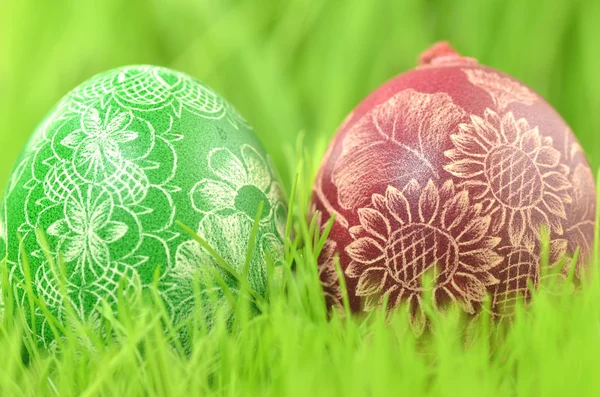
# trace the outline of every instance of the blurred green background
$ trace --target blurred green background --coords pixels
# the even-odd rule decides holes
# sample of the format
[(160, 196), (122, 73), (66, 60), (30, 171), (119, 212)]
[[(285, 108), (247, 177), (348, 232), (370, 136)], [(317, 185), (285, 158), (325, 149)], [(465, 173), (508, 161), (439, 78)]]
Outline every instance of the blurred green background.
[(223, 1), (215, 0), (110, 0), (88, 1), (3, 0), (0, 15), (0, 187), (4, 186), (13, 163), (27, 138), (44, 115), (64, 94), (95, 73), (124, 64), (151, 63), (179, 69), (202, 80), (226, 97), (253, 125), (280, 168), (289, 187), (291, 169), (282, 148), (294, 144), (299, 133), (305, 132), (305, 147), (317, 161), (341, 120), (365, 95), (389, 78), (414, 66), (419, 53), (437, 40), (448, 40), (462, 53), (515, 76), (534, 88), (553, 104), (572, 127), (587, 152), (594, 170), (600, 166), (600, 56), (598, 28), (600, 2), (596, 0), (456, 0), (382, 1), (270, 0)]

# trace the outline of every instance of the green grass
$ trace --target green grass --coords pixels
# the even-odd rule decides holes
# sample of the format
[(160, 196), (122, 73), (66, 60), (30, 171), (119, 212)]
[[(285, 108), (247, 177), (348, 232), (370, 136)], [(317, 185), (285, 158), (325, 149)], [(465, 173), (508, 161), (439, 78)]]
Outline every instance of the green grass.
[(37, 0), (3, 1), (0, 16), (0, 187), (4, 185), (21, 147), (42, 117), (60, 97), (89, 76), (115, 66), (134, 63), (152, 63), (175, 68), (200, 78), (226, 97), (251, 122), (279, 168), (289, 194), (297, 174), (298, 182), (290, 221), (296, 236), (288, 243), (283, 284), (272, 282), (268, 302), (261, 304), (260, 316), (247, 316), (248, 299), (241, 299), (235, 324), (218, 321), (207, 332), (199, 312), (190, 331), (190, 350), (186, 352), (173, 336), (181, 332), (168, 324), (153, 295), (140, 297), (133, 306), (125, 296), (116, 314), (105, 310), (100, 329), (110, 330), (111, 338), (98, 338), (99, 327), (71, 320), (59, 354), (40, 351), (21, 330), (26, 314), (5, 298), (6, 315), (0, 327), (0, 396), (138, 395), (386, 395), (535, 396), (596, 395), (600, 385), (597, 374), (600, 346), (600, 247), (596, 246), (591, 280), (576, 293), (540, 290), (527, 310), (518, 310), (512, 327), (490, 333), (486, 317), (469, 326), (456, 312), (432, 317), (434, 334), (416, 340), (412, 335), (402, 308), (387, 318), (380, 311), (367, 318), (350, 318), (342, 311), (328, 318), (316, 274), (316, 257), (319, 247), (306, 216), (312, 180), (326, 145), (344, 116), (368, 93), (389, 78), (414, 66), (418, 53), (436, 40), (449, 39), (461, 53), (520, 78), (550, 101), (574, 129), (594, 169), (600, 168), (600, 53), (597, 49), (597, 22), (600, 17), (600, 2), (593, 0), (564, 1), (480, 0), (364, 1), (287, 0), (273, 1), (116, 0), (64, 2)]

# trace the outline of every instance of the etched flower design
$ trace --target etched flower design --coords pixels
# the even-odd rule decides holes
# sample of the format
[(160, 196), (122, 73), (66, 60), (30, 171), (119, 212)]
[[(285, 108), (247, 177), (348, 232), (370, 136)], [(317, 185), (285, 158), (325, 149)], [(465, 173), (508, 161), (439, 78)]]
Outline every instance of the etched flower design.
[(95, 182), (104, 180), (118, 171), (123, 162), (120, 144), (135, 140), (138, 136), (137, 132), (126, 130), (133, 119), (131, 111), (112, 110), (109, 106), (103, 116), (94, 107), (89, 107), (81, 117), (80, 128), (72, 132), (62, 140), (60, 144), (75, 150), (73, 161), (74, 168), (79, 175), (86, 180)]
[[(491, 217), (483, 214), (482, 205), (473, 203), (467, 190), (457, 191), (452, 181), (447, 181), (439, 189), (431, 179), (424, 188), (415, 180), (411, 180), (401, 190), (389, 185), (384, 195), (372, 194), (372, 207), (358, 209), (360, 225), (351, 228), (350, 232), (355, 240), (344, 249), (352, 261), (345, 270), (347, 276), (357, 280), (356, 295), (364, 298), (363, 310), (367, 311), (381, 304), (385, 294), (389, 294), (389, 301), (392, 306), (406, 300), (414, 310), (410, 321), (418, 332), (424, 328), (424, 317), (420, 303), (422, 290), (433, 291), (435, 306), (450, 301), (456, 301), (469, 313), (475, 313), (474, 303), (482, 302), (488, 287), (500, 282), (490, 273), (502, 260), (495, 249), (502, 239), (489, 236)], [(422, 285), (421, 278), (427, 272), (433, 272), (432, 285)]]
[(473, 198), (478, 200), (482, 199), (491, 210), (493, 215), (492, 233), (498, 233), (507, 223), (510, 241), (513, 246), (525, 246), (532, 251), (539, 241), (542, 225), (548, 226), (553, 234), (562, 235), (564, 230), (561, 221), (566, 219), (565, 204), (573, 202), (570, 194), (571, 184), (567, 178), (569, 167), (561, 163), (561, 153), (553, 147), (552, 137), (541, 137), (537, 127), (533, 127), (523, 118), (516, 120), (511, 111), (501, 116), (490, 109), (486, 109), (484, 118), (472, 114), (470, 123), (460, 124), (458, 133), (451, 135), (451, 139), (456, 148), (444, 153), (451, 161), (443, 168), (456, 177), (466, 180), (460, 186), (469, 190)]
[(571, 214), (569, 219), (574, 222), (565, 229), (565, 236), (568, 241), (568, 252), (574, 253), (577, 248), (580, 249), (576, 271), (577, 276), (581, 277), (581, 271), (585, 269), (585, 265), (589, 263), (589, 256), (593, 250), (593, 246), (595, 227), (596, 205), (596, 185), (594, 176), (587, 162), (583, 149), (575, 139), (571, 130), (566, 127), (563, 138), (564, 146), (562, 151), (564, 158), (571, 166), (571, 172), (569, 176), (572, 186), (572, 204), (570, 207)]
[(142, 65), (122, 68), (115, 81), (114, 95), (117, 101), (127, 107), (147, 111), (153, 111), (170, 107), (179, 119), (184, 108), (188, 111), (200, 117), (211, 119), (221, 119), (226, 112), (225, 105), (218, 95), (198, 81), (186, 75), (161, 67)]
[[(512, 317), (515, 307), (519, 301), (529, 302), (531, 298), (531, 286), (535, 291), (540, 287), (548, 291), (545, 286), (558, 280), (564, 280), (566, 276), (565, 271), (548, 271), (546, 275), (540, 273), (540, 257), (524, 247), (514, 247), (506, 246), (497, 250), (503, 259), (502, 263), (499, 267), (498, 275), (500, 282), (492, 287), (491, 295), (492, 313), (499, 317)], [(561, 270), (568, 270), (565, 264), (565, 257), (568, 242), (564, 239), (557, 239), (550, 242), (549, 259), (550, 267), (559, 266)]]
[(573, 206), (572, 204), (573, 219), (577, 222), (565, 230), (565, 235), (568, 236), (569, 243), (569, 252), (574, 252), (578, 247), (581, 251), (580, 252), (577, 270), (578, 277), (583, 264), (589, 261), (589, 256), (593, 251), (593, 238), (595, 230), (596, 199), (594, 195), (595, 180), (590, 168), (582, 164), (578, 164), (574, 169), (571, 176), (571, 180), (573, 185)]
[(324, 292), (325, 297), (330, 304), (334, 306), (342, 306), (341, 291), (339, 280), (335, 265), (335, 255), (337, 247), (337, 243), (331, 240), (327, 240), (319, 256), (319, 276)]
[(452, 98), (446, 93), (423, 93), (410, 89), (405, 89), (371, 110), (356, 123), (345, 135), (341, 153), (337, 159), (331, 177), (337, 188), (338, 202), (343, 209), (354, 209), (366, 204), (369, 200), (362, 192), (383, 190), (388, 184), (402, 185), (414, 178), (422, 182), (439, 177), (436, 165), (443, 160), (442, 150), (448, 144), (447, 131), (453, 131), (465, 118), (465, 111), (453, 102)]
[(81, 282), (85, 284), (86, 270), (86, 264), (93, 264), (105, 268), (110, 262), (110, 254), (108, 245), (120, 239), (127, 233), (128, 227), (125, 223), (110, 220), (114, 209), (113, 201), (107, 190), (89, 184), (83, 195), (79, 189), (75, 191), (65, 200), (64, 211), (65, 218), (54, 222), (47, 230), (48, 234), (57, 237), (59, 241), (58, 249), (63, 255), (64, 260), (68, 263), (75, 262), (76, 266), (74, 272), (81, 272)]
[[(243, 215), (235, 214), (223, 217), (208, 213), (200, 222), (197, 233), (201, 237), (213, 248), (238, 275), (242, 274), (249, 247), (249, 238), (252, 228), (252, 222)], [(234, 290), (238, 290), (237, 282), (234, 277), (222, 269), (208, 251), (203, 248), (199, 243), (192, 239), (181, 244), (177, 250), (172, 274), (174, 278), (182, 281), (187, 285), (197, 277), (203, 286), (217, 288), (210, 268), (217, 270), (229, 287)], [(256, 245), (251, 261), (248, 278), (251, 287), (257, 292), (263, 294), (266, 290), (266, 258), (267, 254), (276, 261), (281, 259), (280, 255), (283, 251), (283, 242), (272, 233), (268, 233), (262, 236), (260, 243)]]
[(271, 171), (266, 161), (252, 146), (246, 144), (241, 147), (241, 159), (225, 148), (212, 149), (208, 157), (208, 167), (219, 180), (203, 179), (194, 186), (190, 192), (193, 207), (199, 212), (208, 213), (239, 213), (251, 220), (255, 220), (259, 204), (264, 202), (260, 221), (262, 225), (268, 223), (275, 219), (279, 234), (283, 236), (282, 228), (285, 223), (285, 208), (281, 200), (282, 194), (278, 183), (273, 180)]
[(527, 105), (533, 104), (537, 99), (536, 95), (530, 89), (518, 82), (508, 77), (504, 77), (497, 73), (492, 71), (485, 71), (479, 68), (472, 69), (463, 69), (470, 83), (486, 91), (492, 98), (499, 110), (503, 110), (513, 102), (518, 102)]

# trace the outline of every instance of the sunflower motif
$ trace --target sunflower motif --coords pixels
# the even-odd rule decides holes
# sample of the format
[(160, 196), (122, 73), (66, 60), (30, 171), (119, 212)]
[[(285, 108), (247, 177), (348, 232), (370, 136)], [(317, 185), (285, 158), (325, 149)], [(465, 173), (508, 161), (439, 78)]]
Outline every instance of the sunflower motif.
[(492, 233), (498, 233), (507, 223), (510, 241), (513, 246), (525, 246), (532, 251), (540, 238), (540, 232), (543, 225), (548, 226), (553, 234), (562, 235), (564, 230), (561, 221), (567, 218), (565, 206), (573, 201), (570, 195), (571, 184), (567, 178), (569, 167), (560, 163), (561, 153), (553, 147), (552, 137), (541, 137), (537, 127), (533, 127), (523, 118), (516, 120), (510, 111), (501, 116), (487, 108), (483, 118), (472, 114), (470, 123), (459, 124), (459, 133), (450, 136), (456, 148), (446, 151), (445, 155), (452, 161), (443, 168), (457, 178), (466, 179), (460, 186), (469, 190), (473, 198), (481, 201), (491, 210), (493, 218)]
[[(360, 225), (352, 227), (350, 231), (355, 240), (345, 248), (351, 261), (345, 271), (347, 276), (357, 280), (356, 295), (365, 298), (363, 309), (367, 311), (381, 303), (385, 294), (389, 294), (390, 305), (394, 306), (403, 301), (408, 301), (413, 309), (411, 321), (416, 330), (422, 330), (425, 324), (421, 304), (421, 293), (426, 290), (433, 291), (435, 307), (447, 301), (458, 301), (467, 313), (475, 313), (474, 304), (482, 301), (489, 287), (500, 282), (490, 272), (503, 260), (494, 250), (502, 239), (488, 236), (492, 217), (483, 214), (482, 203), (473, 204), (467, 190), (457, 192), (452, 181), (447, 181), (439, 189), (431, 179), (423, 189), (414, 178), (401, 190), (389, 185), (384, 195), (372, 194), (372, 208), (362, 208), (358, 210)], [(421, 278), (427, 271), (433, 271), (432, 285), (422, 285)]]
[(270, 224), (275, 219), (279, 234), (283, 237), (282, 225), (285, 225), (285, 213), (284, 204), (280, 201), (281, 191), (278, 183), (273, 180), (272, 173), (266, 160), (251, 146), (246, 144), (241, 147), (242, 160), (233, 154), (229, 149), (223, 148), (214, 149), (209, 153), (208, 160), (209, 169), (221, 180), (204, 179), (197, 183), (190, 192), (192, 204), (197, 211), (205, 213), (239, 213), (253, 221), (256, 216), (260, 202), (264, 203), (260, 221), (262, 225)]

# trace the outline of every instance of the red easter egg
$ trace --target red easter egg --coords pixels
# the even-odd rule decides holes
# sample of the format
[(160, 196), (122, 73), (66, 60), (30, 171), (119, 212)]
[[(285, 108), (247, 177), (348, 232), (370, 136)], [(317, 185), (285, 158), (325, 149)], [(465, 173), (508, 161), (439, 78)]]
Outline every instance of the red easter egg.
[[(491, 294), (493, 312), (498, 314), (511, 307), (519, 295), (527, 297), (528, 279), (537, 287), (540, 283), (541, 230), (545, 227), (550, 237), (550, 262), (567, 275), (571, 262), (567, 256), (580, 247), (578, 274), (593, 245), (596, 193), (594, 178), (581, 147), (563, 119), (544, 99), (516, 79), (457, 54), (445, 43), (439, 43), (423, 54), (419, 66), (388, 81), (363, 100), (348, 116), (330, 144), (315, 181), (312, 208), (320, 212), (319, 221), (322, 228), (334, 213), (335, 222), (319, 259), (320, 276), (329, 304), (340, 304), (340, 289), (334, 266), (334, 254), (338, 252), (352, 309), (368, 311), (381, 304), (387, 294), (390, 308), (406, 301), (412, 308), (411, 321), (417, 330), (423, 330), (425, 320), (421, 309), (421, 299), (428, 290), (436, 308), (454, 300), (470, 314), (477, 313), (486, 294)], [(431, 285), (421, 285), (424, 272), (433, 272)]]

